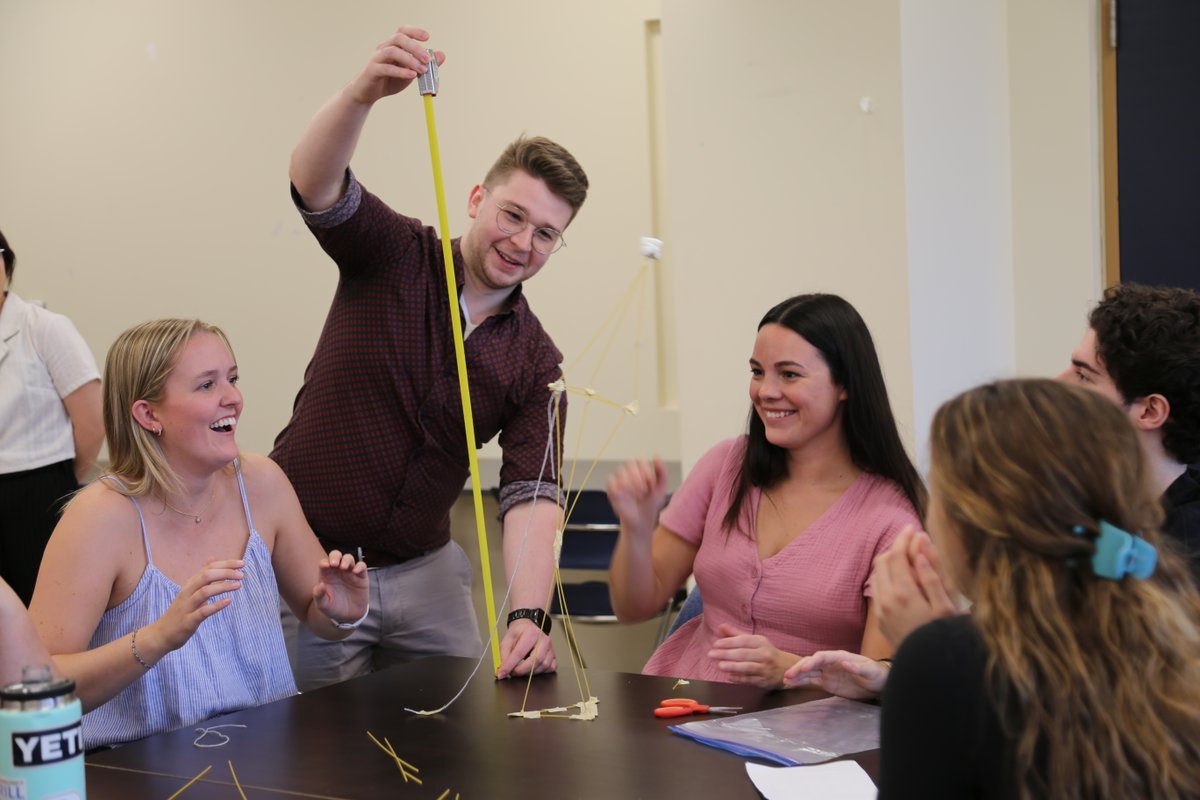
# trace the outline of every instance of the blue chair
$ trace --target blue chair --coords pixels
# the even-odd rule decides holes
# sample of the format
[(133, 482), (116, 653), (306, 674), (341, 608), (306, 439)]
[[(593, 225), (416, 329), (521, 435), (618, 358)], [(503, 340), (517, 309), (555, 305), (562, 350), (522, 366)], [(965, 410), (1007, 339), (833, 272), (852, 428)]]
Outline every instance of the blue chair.
[[(581, 490), (567, 497), (566, 507), (569, 517), (565, 526), (559, 561), (559, 570), (588, 571), (608, 571), (619, 534), (619, 521), (603, 490)], [(563, 595), (571, 623), (618, 623), (612, 607), (607, 577), (603, 580), (563, 581)], [(665, 637), (670, 615), (681, 606), (686, 595), (682, 588), (662, 610), (662, 621), (656, 642), (660, 643)], [(556, 591), (550, 606), (550, 613), (561, 620), (564, 614)], [(577, 645), (568, 626), (562, 625), (568, 644), (583, 663)]]
[(665, 640), (687, 621), (697, 616), (703, 612), (703, 598), (697, 585), (688, 594), (666, 633)]
[[(582, 490), (567, 497), (566, 509), (569, 515), (564, 531), (559, 563), (560, 570), (608, 571), (619, 533), (619, 521), (603, 490)], [(593, 622), (617, 622), (609, 597), (608, 580), (589, 580), (580, 582), (563, 582), (563, 592), (568, 612), (573, 620)], [(552, 598), (550, 613), (562, 617), (562, 612), (557, 591)]]

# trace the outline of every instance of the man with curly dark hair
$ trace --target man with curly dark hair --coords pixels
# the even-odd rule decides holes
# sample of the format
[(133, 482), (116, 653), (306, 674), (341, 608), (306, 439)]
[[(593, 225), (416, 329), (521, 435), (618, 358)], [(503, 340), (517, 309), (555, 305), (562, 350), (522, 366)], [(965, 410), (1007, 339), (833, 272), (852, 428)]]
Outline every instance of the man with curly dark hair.
[(1124, 284), (1110, 287), (1089, 316), (1089, 329), (1071, 356), (1071, 366), (1058, 377), (1095, 390), (1122, 406), (1137, 429), (1151, 469), (1154, 490), (1162, 495), (1166, 516), (1163, 530), (1176, 539), (1190, 560), (1193, 572), (1200, 579), (1200, 472), (1193, 465), (1200, 461), (1200, 293), (1186, 289)]

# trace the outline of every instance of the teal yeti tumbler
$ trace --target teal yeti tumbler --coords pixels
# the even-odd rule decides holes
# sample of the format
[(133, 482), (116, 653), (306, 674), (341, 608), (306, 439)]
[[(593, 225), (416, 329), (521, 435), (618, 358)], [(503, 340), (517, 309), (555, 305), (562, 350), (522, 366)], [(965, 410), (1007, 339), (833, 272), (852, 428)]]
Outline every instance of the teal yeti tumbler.
[(81, 722), (81, 703), (75, 696), (75, 682), (69, 679), (54, 679), (48, 665), (25, 667), (21, 682), (0, 688), (0, 800), (82, 800), (86, 797)]

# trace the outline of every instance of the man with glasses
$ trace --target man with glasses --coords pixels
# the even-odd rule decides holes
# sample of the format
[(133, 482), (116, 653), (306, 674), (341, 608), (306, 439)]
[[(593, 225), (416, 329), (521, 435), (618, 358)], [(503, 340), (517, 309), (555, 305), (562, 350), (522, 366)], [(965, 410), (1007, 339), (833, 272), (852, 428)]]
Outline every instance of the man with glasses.
[[(450, 536), (449, 513), (468, 477), (468, 460), (440, 241), (435, 230), (392, 210), (360, 184), (348, 167), (368, 114), (376, 101), (402, 91), (429, 68), (428, 32), (405, 25), (378, 47), (364, 70), (316, 113), (291, 156), (292, 196), (312, 233), (338, 266), (340, 277), (331, 308), (287, 426), (278, 436), (272, 456), (291, 479), (311, 526), (325, 545), (353, 553), (361, 549), (370, 568), (372, 609), (352, 636), (331, 646), (285, 617), (285, 628), (293, 643), (297, 683), (304, 691), (400, 662), (438, 654), (479, 657), (481, 642), (471, 594), (471, 565)], [(563, 244), (563, 233), (584, 201), (589, 183), (581, 167), (564, 148), (545, 138), (521, 138), (509, 145), (468, 199), (469, 230), (452, 244), (462, 317), (474, 424), (479, 445), (498, 435), (503, 454), (500, 494), (506, 572), (511, 583), (509, 624), (501, 643), (500, 678), (556, 669), (545, 608), (553, 580), (553, 540), (562, 515), (556, 500), (557, 455), (548, 453), (551, 384), (560, 378), (562, 357), (525, 300), (520, 284), (537, 273)]]

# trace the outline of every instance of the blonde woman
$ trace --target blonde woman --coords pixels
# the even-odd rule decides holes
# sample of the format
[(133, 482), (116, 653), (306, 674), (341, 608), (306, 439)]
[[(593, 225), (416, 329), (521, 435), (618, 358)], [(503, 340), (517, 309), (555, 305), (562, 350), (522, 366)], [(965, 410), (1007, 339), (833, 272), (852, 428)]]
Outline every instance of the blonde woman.
[(1158, 534), (1164, 510), (1148, 488), (1145, 460), (1133, 428), (1119, 407), (1098, 395), (1045, 379), (987, 384), (951, 400), (936, 413), (931, 434), (931, 494), (927, 525), (951, 579), (974, 603), (971, 614), (939, 619), (912, 632), (899, 648), (883, 695), (881, 798), (956, 797), (1184, 798), (1200, 796), (1200, 601), (1185, 565)]
[(195, 320), (160, 320), (139, 325), (121, 334), (110, 350), (105, 364), (104, 415), (111, 466), (108, 473), (75, 496), (51, 538), (29, 612), (60, 673), (74, 678), (85, 709), (84, 736), (88, 747), (124, 742), (190, 724), (223, 713), (296, 693), (279, 622), (279, 595), (314, 632), (331, 639), (344, 638), (368, 610), (366, 565), (336, 550), (326, 554), (317, 542), (282, 471), (267, 458), (238, 452), (234, 434), (243, 408), (236, 361), (221, 329)]

